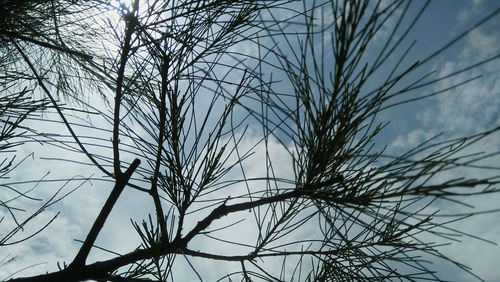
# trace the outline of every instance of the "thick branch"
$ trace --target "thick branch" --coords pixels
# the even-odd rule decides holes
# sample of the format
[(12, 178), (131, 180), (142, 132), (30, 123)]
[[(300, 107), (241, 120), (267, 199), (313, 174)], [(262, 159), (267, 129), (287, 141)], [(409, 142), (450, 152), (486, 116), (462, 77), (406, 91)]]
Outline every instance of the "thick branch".
[(200, 221), (198, 223), (182, 240), (186, 245), (194, 237), (204, 230), (215, 220), (227, 215), (227, 214), (240, 211), (249, 210), (256, 207), (276, 202), (281, 202), (290, 199), (299, 197), (304, 195), (305, 190), (301, 189), (296, 189), (296, 190), (257, 200), (248, 202), (240, 203), (232, 205), (226, 205), (226, 201), (221, 205), (213, 210), (207, 217)]
[[(187, 243), (196, 235), (200, 232), (205, 229), (215, 220), (230, 213), (247, 210), (258, 206), (289, 199), (299, 197), (304, 194), (299, 189), (293, 191), (254, 201), (226, 206), (225, 203), (215, 209), (203, 220), (197, 224), (195, 228), (184, 238), (180, 240), (175, 240), (172, 242), (165, 242), (157, 246), (159, 252), (151, 250), (150, 248), (137, 250), (116, 258), (87, 265), (81, 265), (78, 267), (69, 267), (57, 272), (31, 277), (13, 279), (9, 281), (55, 281), (82, 280), (100, 277), (104, 277), (113, 271), (123, 266), (142, 260), (151, 258), (156, 254), (165, 255), (173, 253), (179, 253), (192, 252), (185, 248)], [(127, 171), (131, 171), (132, 165)]]
[(117, 176), (115, 185), (106, 202), (98, 216), (95, 221), (83, 244), (75, 258), (68, 268), (78, 268), (84, 266), (89, 253), (98, 235), (118, 198), (121, 193), (127, 184), (132, 174), (141, 162), (136, 158), (124, 174)]
[(169, 64), (169, 60), (165, 55), (162, 59), (162, 63), (160, 67), (160, 72), (162, 80), (160, 96), (159, 110), (159, 117), (160, 121), (158, 126), (159, 130), (158, 142), (157, 146), (156, 159), (153, 177), (151, 185), (150, 193), (153, 199), (155, 206), (158, 221), (160, 226), (161, 232), (161, 241), (168, 241), (167, 230), (164, 213), (163, 210), (158, 192), (158, 179), (160, 175), (160, 170), (162, 157), (163, 145), (165, 140), (166, 114), (167, 116), (166, 100), (166, 96), (168, 89), (168, 83), (167, 83)]
[(120, 64), (118, 71), (118, 76), (116, 82), (115, 102), (114, 106), (113, 135), (112, 141), (113, 143), (114, 172), (115, 176), (119, 175), (121, 172), (120, 166), (119, 149), (119, 134), (120, 114), (120, 110), (121, 102), (123, 94), (123, 82), (125, 74), (125, 68), (129, 55), (131, 48), (131, 40), (135, 27), (134, 14), (137, 9), (138, 1), (134, 1), (134, 10), (129, 14), (125, 15), (126, 27), (125, 35), (124, 44), (121, 51)]
[[(140, 249), (118, 257), (105, 261), (101, 261), (79, 267), (80, 268), (67, 268), (56, 272), (30, 277), (19, 278), (8, 280), (12, 282), (17, 281), (27, 281), (31, 282), (44, 281), (77, 281), (100, 278), (108, 277), (110, 273), (121, 267), (132, 263), (151, 258), (155, 252), (148, 248), (149, 249)], [(177, 244), (171, 243), (167, 243), (157, 247), (161, 248), (161, 254), (182, 253), (182, 251), (178, 248)]]
[(301, 256), (304, 255), (334, 255), (342, 252), (350, 248), (345, 248), (343, 249), (337, 249), (322, 251), (324, 250), (314, 250), (288, 251), (284, 251), (267, 253), (263, 253), (257, 254), (253, 252), (247, 255), (236, 255), (232, 256), (224, 255), (220, 255), (191, 250), (189, 249), (183, 249), (181, 253), (194, 257), (198, 257), (216, 260), (227, 261), (237, 261), (254, 260), (255, 258), (274, 257), (281, 257), (295, 255)]

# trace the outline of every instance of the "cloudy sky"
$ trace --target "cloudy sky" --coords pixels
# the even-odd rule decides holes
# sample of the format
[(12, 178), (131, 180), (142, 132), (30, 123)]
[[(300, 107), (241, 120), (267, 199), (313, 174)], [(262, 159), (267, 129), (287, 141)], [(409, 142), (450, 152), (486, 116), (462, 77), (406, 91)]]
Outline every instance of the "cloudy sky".
[[(91, 179), (100, 177), (102, 173), (90, 167), (53, 159), (60, 157), (87, 162), (82, 156), (63, 151), (55, 146), (31, 144), (17, 149), (18, 159), (35, 152), (33, 157), (22, 163), (11, 176), (8, 183), (37, 179), (50, 179), (91, 178), (87, 181), (32, 183), (30, 187), (37, 185), (31, 196), (45, 199), (61, 187), (60, 196), (78, 187), (79, 188), (66, 198), (50, 207), (26, 228), (26, 234), (44, 225), (54, 216), (60, 212), (55, 221), (41, 233), (23, 243), (2, 247), (0, 254), (0, 260), (5, 261), (15, 257), (14, 261), (0, 265), (0, 280), (28, 266), (33, 266), (15, 275), (24, 276), (57, 270), (56, 262), (70, 262), (80, 244), (73, 239), (83, 240), (113, 184)], [(378, 138), (379, 144), (388, 146), (388, 152), (398, 154), (443, 131), (446, 137), (456, 137), (474, 134), (500, 125), (500, 68), (498, 59), (430, 86), (407, 94), (418, 96), (425, 95), (479, 75), (483, 76), (465, 85), (421, 101), (388, 109), (379, 116), (381, 122), (391, 122)], [(415, 39), (415, 44), (405, 62), (409, 66), (415, 61), (425, 59), (479, 20), (500, 7), (499, 1), (449, 1), (433, 1), (402, 46), (406, 46)], [(462, 40), (425, 64), (417, 74), (434, 71), (432, 78), (442, 77), (481, 61), (498, 55), (500, 16), (497, 15), (486, 24), (473, 31)], [(131, 226), (130, 219), (138, 221), (146, 219), (148, 213), (154, 213), (152, 201), (138, 192), (126, 189), (120, 198), (98, 239), (97, 244), (117, 253), (130, 252), (139, 242), (138, 237)], [(487, 281), (500, 281), (500, 270), (495, 262), (500, 261), (500, 247), (477, 239), (461, 237), (462, 243), (444, 247), (442, 252), (472, 267), (473, 271)], [(450, 225), (466, 233), (478, 235), (485, 239), (495, 241), (500, 234), (500, 221), (496, 214), (486, 214)], [(273, 161), (284, 165), (276, 167), (276, 174), (290, 177), (290, 156), (275, 139), (269, 139)], [(265, 167), (262, 163), (263, 151), (258, 148), (251, 149), (256, 152), (246, 162), (246, 173), (251, 176), (265, 175)], [(479, 210), (499, 208), (500, 195), (472, 198), (470, 202)], [(449, 265), (436, 262), (436, 269), (443, 272), (445, 278), (456, 281), (469, 281), (472, 277), (457, 271)], [(499, 134), (485, 140), (469, 151), (500, 152)], [(30, 120), (30, 124), (40, 131), (68, 135), (60, 124)], [(196, 281), (196, 276), (189, 269), (189, 264), (179, 256), (177, 269), (179, 281)], [(206, 281), (213, 281), (217, 275), (213, 272), (216, 262), (192, 260), (192, 264), (196, 265), (205, 276)], [(78, 127), (77, 131), (80, 135), (99, 137), (109, 140), (109, 134), (97, 129)], [(260, 137), (258, 130), (251, 128), (241, 147), (250, 149)], [(250, 224), (235, 225), (233, 231), (250, 236), (256, 232)], [(6, 218), (0, 227), (0, 235), (14, 224), (5, 210), (0, 210), (1, 216)], [(21, 199), (18, 205), (30, 211), (40, 206), (40, 202)], [(111, 254), (98, 250), (92, 252), (90, 260), (110, 258)], [(379, 34), (381, 45), (394, 22), (389, 21)], [(92, 151), (108, 156), (112, 155), (109, 148), (92, 146)], [(224, 248), (202, 240), (198, 244), (208, 250)], [(456, 211), (457, 206), (442, 202), (443, 213)], [(110, 126), (98, 117), (92, 117), (93, 124), (105, 128)], [(500, 163), (500, 157), (486, 159), (483, 165)], [(246, 188), (242, 186), (230, 191), (235, 195), (244, 192)], [(237, 221), (246, 217), (234, 216), (224, 222)], [(485, 174), (498, 174), (498, 170), (480, 170)], [(420, 6), (415, 3), (409, 11), (414, 14)], [(5, 190), (0, 190), (0, 196), (5, 197)], [(229, 266), (239, 270), (239, 264)], [(467, 174), (478, 172), (462, 171)], [(97, 103), (96, 107), (106, 107)], [(228, 253), (234, 249), (225, 249)]]

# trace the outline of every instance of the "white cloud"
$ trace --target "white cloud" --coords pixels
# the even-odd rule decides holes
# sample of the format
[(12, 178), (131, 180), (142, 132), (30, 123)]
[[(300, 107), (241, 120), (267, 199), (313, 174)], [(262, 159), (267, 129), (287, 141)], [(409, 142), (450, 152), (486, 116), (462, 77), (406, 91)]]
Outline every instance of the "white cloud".
[(418, 145), (427, 140), (435, 135), (433, 132), (428, 131), (421, 129), (417, 129), (410, 131), (407, 135), (403, 136), (404, 135), (398, 135), (396, 139), (392, 142), (391, 146), (389, 146), (390, 149), (394, 148), (405, 149), (412, 148)]
[[(427, 116), (423, 118), (427, 126), (435, 126), (459, 134), (469, 134), (478, 132), (499, 124), (500, 120), (499, 112), (500, 106), (500, 80), (498, 79), (500, 71), (499, 63), (491, 62), (473, 70), (447, 79), (439, 83), (435, 88), (436, 90), (443, 89), (459, 83), (476, 76), (482, 75), (483, 77), (465, 85), (452, 90), (437, 97), (437, 104), (434, 117), (432, 119)], [(500, 35), (496, 32), (487, 33), (478, 29), (470, 34), (467, 38), (465, 46), (456, 58), (435, 66), (438, 71), (438, 77), (442, 77), (455, 71), (471, 65), (479, 61), (496, 55), (497, 50), (497, 46), (500, 46)]]

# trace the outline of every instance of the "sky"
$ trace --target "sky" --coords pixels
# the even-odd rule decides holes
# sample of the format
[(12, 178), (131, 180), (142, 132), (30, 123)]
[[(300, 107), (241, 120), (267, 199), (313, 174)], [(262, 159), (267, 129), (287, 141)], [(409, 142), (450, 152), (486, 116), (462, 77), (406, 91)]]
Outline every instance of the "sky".
[[(421, 101), (392, 108), (382, 112), (378, 118), (382, 123), (390, 122), (377, 139), (378, 144), (387, 145), (388, 152), (396, 154), (403, 152), (437, 134), (443, 132), (449, 138), (475, 134), (500, 125), (500, 67), (497, 60), (409, 94), (417, 97), (449, 86), (479, 74), (483, 76), (465, 85)], [(24, 276), (57, 270), (56, 262), (70, 262), (80, 244), (73, 239), (84, 239), (88, 230), (111, 188), (113, 183), (90, 180), (86, 181), (39, 183), (31, 196), (45, 198), (61, 187), (61, 195), (79, 187), (66, 198), (50, 207), (26, 228), (26, 233), (44, 225), (54, 216), (59, 213), (56, 219), (43, 231), (24, 243), (1, 247), (0, 262), (16, 256), (14, 261), (0, 265), (0, 281), (20, 270), (15, 276)], [(432, 1), (426, 12), (408, 36), (409, 40), (401, 45), (406, 47), (414, 38), (416, 42), (404, 63), (409, 65), (428, 56), (489, 13), (500, 7), (499, 1), (449, 1)], [(28, 160), (22, 163), (11, 176), (9, 183), (31, 179), (41, 179), (48, 173), (47, 179), (92, 178), (100, 177), (102, 173), (90, 167), (53, 158), (62, 157), (85, 162), (85, 158), (80, 155), (61, 150), (54, 146), (31, 143), (18, 149), (18, 157), (31, 156)], [(457, 70), (498, 54), (500, 16), (496, 16), (485, 25), (471, 33), (462, 40), (433, 59), (419, 70), (416, 75), (434, 70), (433, 77), (443, 77)], [(147, 218), (148, 213), (154, 214), (152, 200), (131, 189), (126, 189), (116, 205), (98, 239), (97, 244), (118, 253), (126, 253), (139, 243), (138, 237), (131, 226), (130, 219), (140, 221)], [(495, 262), (500, 261), (500, 247), (474, 238), (461, 237), (462, 242), (443, 247), (444, 253), (472, 267), (472, 271), (487, 281), (500, 281), (500, 270)], [(500, 221), (497, 214), (484, 214), (449, 225), (466, 233), (471, 233), (495, 242), (500, 234)], [(261, 131), (251, 127), (241, 146), (255, 152), (245, 163), (246, 176), (257, 176), (265, 174), (263, 150), (258, 147), (251, 149), (251, 145), (260, 139)], [(270, 138), (269, 143), (274, 163), (278, 164), (275, 173), (279, 176), (290, 176), (290, 157), (276, 139)], [(435, 262), (437, 272), (442, 272), (444, 278), (454, 281), (470, 281), (473, 277), (458, 271), (446, 263)], [(228, 237), (235, 232), (246, 235), (240, 241), (250, 243), (255, 231), (252, 224), (242, 222), (224, 231)], [(500, 195), (471, 198), (470, 203), (480, 210), (498, 208)], [(205, 281), (214, 281), (216, 277), (213, 269), (218, 267), (216, 262), (193, 260), (189, 262), (198, 267)], [(497, 133), (468, 150), (491, 152), (500, 151), (500, 137)], [(179, 257), (176, 268), (179, 281), (199, 281), (186, 261)], [(33, 119), (28, 122), (40, 131), (68, 135), (62, 124), (41, 122)], [(237, 250), (202, 237), (192, 248), (200, 247), (230, 253)], [(106, 133), (97, 129), (76, 127), (80, 135), (108, 138)], [(114, 257), (103, 251), (97, 250), (91, 253), (91, 261)], [(459, 207), (444, 201), (439, 207), (443, 213), (455, 212)], [(233, 221), (249, 218), (238, 214), (214, 225), (214, 229)], [(97, 127), (110, 128), (100, 116), (92, 116), (92, 122)], [(22, 206), (35, 210), (41, 203), (21, 200)], [(384, 39), (394, 22), (389, 21), (382, 29), (380, 43)], [(104, 147), (91, 147), (92, 151), (111, 156), (111, 151)], [(239, 186), (230, 191), (231, 195), (245, 194), (246, 187)], [(500, 158), (496, 156), (484, 161), (484, 165), (494, 165), (500, 163)], [(475, 169), (456, 172), (475, 177)], [(1, 224), (1, 230), (13, 224), (7, 220)], [(414, 3), (409, 14), (416, 12), (420, 4)], [(231, 264), (225, 268), (239, 270), (239, 264)], [(498, 174), (498, 170), (486, 170), (479, 173)], [(105, 103), (95, 102), (95, 108), (105, 107)], [(0, 215), (9, 218), (5, 210), (0, 210)], [(296, 236), (308, 236), (306, 230)], [(375, 54), (368, 51), (368, 59)], [(0, 195), (6, 195), (4, 190), (0, 190)], [(197, 223), (195, 218), (188, 225)], [(389, 62), (397, 60), (396, 55)]]
[[(499, 67), (496, 61), (477, 68), (473, 71), (444, 81), (435, 86), (435, 89), (442, 89), (476, 75), (482, 74), (481, 78), (461, 87), (426, 100), (394, 109), (386, 113), (386, 120), (394, 120), (386, 132), (390, 150), (399, 151), (416, 145), (434, 135), (443, 132), (448, 136), (463, 136), (477, 133), (500, 124), (500, 94)], [(418, 41), (414, 49), (417, 57), (430, 53), (446, 43), (480, 18), (500, 7), (498, 1), (433, 1), (415, 31), (415, 37)], [(448, 50), (431, 63), (430, 69), (436, 71), (437, 76), (441, 77), (479, 61), (497, 55), (500, 42), (500, 34), (497, 29), (500, 23), (498, 16), (488, 24), (474, 31), (456, 46)], [(445, 252), (470, 266), (480, 276), (487, 281), (496, 281), (500, 279), (500, 273), (494, 262), (499, 260), (500, 247), (473, 239), (462, 238), (463, 242), (459, 245), (453, 244)], [(453, 225), (460, 230), (476, 234), (495, 242), (500, 231), (498, 215), (490, 214), (463, 221)], [(487, 196), (472, 201), (477, 208), (498, 208), (499, 196)], [(474, 151), (498, 151), (500, 143), (497, 135), (477, 146)], [(443, 265), (439, 265), (438, 269), (446, 273), (446, 277), (453, 281), (469, 281), (470, 276), (464, 276)], [(489, 160), (490, 164), (498, 163), (499, 159), (496, 157)], [(454, 209), (445, 205), (442, 210)]]

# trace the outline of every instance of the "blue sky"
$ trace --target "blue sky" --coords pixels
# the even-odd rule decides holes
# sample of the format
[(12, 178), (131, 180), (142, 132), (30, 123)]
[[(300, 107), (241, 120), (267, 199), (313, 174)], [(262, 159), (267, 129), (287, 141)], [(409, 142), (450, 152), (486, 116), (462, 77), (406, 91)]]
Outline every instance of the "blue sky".
[[(473, 134), (500, 125), (500, 88), (498, 59), (472, 71), (447, 80), (423, 91), (411, 94), (419, 95), (442, 89), (476, 75), (483, 75), (480, 79), (432, 98), (393, 109), (382, 115), (383, 120), (392, 120), (382, 139), (387, 138), (390, 150), (400, 152), (423, 141), (436, 134), (444, 132), (446, 136), (455, 137)], [(431, 53), (448, 42), (473, 23), (500, 7), (499, 1), (433, 1), (415, 29), (413, 37), (418, 40), (414, 49), (414, 59), (420, 59)], [(500, 44), (500, 34), (498, 30), (500, 20), (497, 16), (485, 25), (473, 32), (463, 40), (430, 62), (426, 67), (436, 72), (437, 77), (441, 77), (479, 61), (497, 55)], [(495, 262), (499, 260), (500, 248), (474, 239), (462, 238), (464, 243), (447, 248), (447, 253), (472, 267), (474, 271), (487, 281), (496, 281), (500, 279), (500, 274)], [(476, 234), (487, 239), (495, 241), (500, 231), (498, 216), (492, 214), (466, 220), (453, 225), (460, 230)], [(472, 149), (478, 151), (496, 152), (500, 148), (498, 134)], [(479, 209), (498, 208), (498, 196), (474, 199), (472, 203)], [(469, 281), (470, 276), (463, 276), (448, 266), (439, 264), (438, 268), (448, 275), (444, 276), (454, 281)], [(455, 210), (446, 203), (443, 203), (442, 211)], [(489, 160), (489, 164), (497, 164), (500, 160), (496, 157)], [(462, 172), (466, 174), (477, 172)]]
[[(475, 69), (409, 94), (418, 96), (442, 89), (476, 75), (482, 74), (482, 78), (432, 98), (386, 110), (378, 118), (383, 123), (391, 121), (376, 141), (388, 146), (388, 152), (401, 153), (434, 135), (444, 132), (446, 137), (469, 135), (500, 125), (500, 70), (498, 59)], [(73, 238), (83, 239), (96, 214), (104, 201), (103, 193), (107, 194), (112, 184), (99, 181), (89, 181), (67, 198), (46, 210), (44, 214), (28, 228), (35, 230), (61, 210), (60, 215), (45, 231), (25, 243), (2, 248), (2, 253), (17, 256), (16, 261), (0, 266), (0, 280), (27, 266), (42, 262), (48, 262), (20, 272), (22, 276), (56, 270), (55, 262), (70, 262), (79, 245)], [(499, 1), (432, 1), (426, 12), (401, 46), (407, 46), (413, 39), (418, 40), (405, 61), (406, 66), (431, 54), (481, 18), (500, 7)], [(416, 74), (435, 71), (432, 77), (441, 77), (479, 61), (498, 54), (500, 16), (496, 16), (486, 24), (469, 35), (422, 67)], [(97, 244), (119, 253), (125, 253), (138, 243), (138, 238), (130, 224), (129, 218), (140, 220), (147, 218), (147, 213), (153, 213), (152, 201), (133, 190), (126, 190), (119, 200), (99, 238)], [(44, 159), (60, 156), (61, 151), (54, 147), (34, 144), (17, 149), (21, 157), (35, 151), (34, 162), (24, 162), (12, 177), (11, 181), (25, 180), (27, 175), (36, 180), (50, 171), (48, 178), (99, 177), (102, 173), (92, 170), (85, 166)], [(500, 281), (500, 271), (495, 262), (500, 260), (500, 247), (472, 238), (462, 237), (462, 243), (444, 247), (443, 252), (472, 267), (474, 272), (488, 281)], [(499, 215), (487, 214), (453, 224), (454, 228), (495, 241), (500, 233)], [(263, 150), (257, 147), (253, 156), (247, 160), (245, 167), (248, 175), (265, 175)], [(455, 281), (469, 281), (471, 276), (458, 272), (448, 265), (436, 262), (436, 270), (443, 272), (443, 277)], [(269, 139), (274, 163), (290, 164), (290, 157), (275, 139)], [(474, 198), (469, 201), (479, 209), (498, 208), (500, 195)], [(500, 136), (497, 134), (470, 149), (491, 152), (500, 151)], [(179, 281), (196, 281), (196, 276), (189, 271), (189, 265), (178, 257)], [(206, 281), (214, 281), (213, 270), (217, 265), (214, 261), (193, 261), (207, 276)], [(61, 183), (41, 184), (34, 192), (36, 196), (45, 197), (65, 184)], [(64, 128), (56, 125), (29, 121), (41, 131), (66, 133)], [(257, 128), (251, 128), (242, 146), (250, 149), (261, 133)], [(254, 231), (251, 224), (237, 224), (234, 230), (243, 231), (248, 237), (240, 240), (250, 242)], [(229, 253), (235, 249), (216, 245), (213, 241), (202, 239), (197, 246), (222, 250)], [(81, 135), (109, 137), (94, 129), (78, 128)], [(445, 202), (438, 207), (445, 213), (456, 211), (458, 206)], [(289, 176), (290, 166), (284, 165), (276, 168), (277, 175)], [(101, 251), (94, 251), (91, 260), (108, 258), (113, 256)], [(214, 228), (245, 217), (237, 215), (217, 224)], [(65, 152), (65, 156), (74, 160), (86, 161), (82, 156)], [(247, 188), (240, 186), (231, 190), (232, 195), (243, 194)], [(107, 128), (106, 123), (98, 117), (93, 117), (93, 124)], [(380, 34), (381, 42), (393, 23), (389, 21)], [(422, 4), (415, 0), (410, 9), (410, 14), (414, 14)], [(110, 156), (110, 151), (105, 148), (91, 148), (95, 152)], [(499, 156), (484, 161), (492, 165), (500, 163)], [(74, 182), (64, 187), (63, 191), (68, 191), (82, 183)], [(35, 209), (37, 204), (29, 201), (25, 204)], [(238, 263), (225, 268), (239, 270)], [(499, 170), (480, 172), (496, 174)], [(465, 174), (472, 174), (476, 171), (460, 171)], [(194, 218), (188, 224), (194, 224), (198, 219)], [(95, 107), (106, 107), (96, 102)], [(243, 46), (251, 52), (253, 47)], [(367, 52), (368, 57), (374, 54)]]

